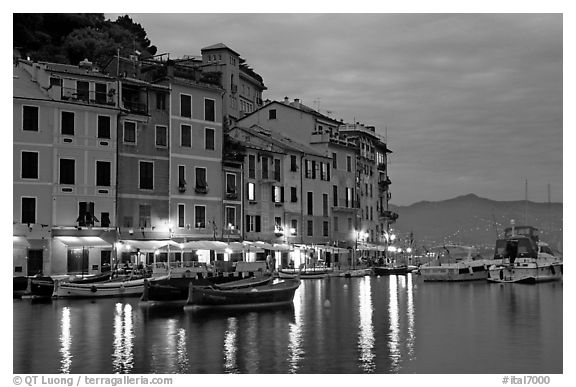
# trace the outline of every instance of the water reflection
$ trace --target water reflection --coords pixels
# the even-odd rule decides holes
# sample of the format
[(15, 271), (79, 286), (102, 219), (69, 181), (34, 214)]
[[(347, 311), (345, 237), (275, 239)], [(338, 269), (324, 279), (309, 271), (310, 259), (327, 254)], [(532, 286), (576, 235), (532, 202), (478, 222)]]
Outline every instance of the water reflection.
[(414, 305), (413, 294), (414, 290), (413, 279), (411, 273), (407, 277), (407, 306), (408, 328), (408, 334), (407, 343), (408, 357), (411, 361), (414, 357), (415, 330), (415, 317), (414, 319), (415, 314)]
[(399, 370), (399, 364), (401, 355), (399, 342), (400, 338), (399, 321), (400, 319), (398, 303), (398, 276), (394, 275), (389, 277), (389, 314), (390, 322), (389, 341), (388, 346), (390, 351), (391, 367), (391, 371), (396, 372)]
[(302, 290), (303, 286), (301, 285), (296, 291), (293, 299), (294, 323), (290, 323), (289, 332), (289, 373), (297, 373), (299, 366), (299, 362), (303, 355), (302, 342), (302, 331), (303, 319), (302, 312), (303, 294)]
[(373, 373), (375, 370), (374, 355), (373, 351), (374, 345), (374, 333), (372, 321), (373, 308), (371, 294), (371, 290), (370, 277), (363, 277), (360, 283), (359, 294), (359, 306), (360, 328), (358, 341), (358, 345), (360, 352), (360, 366), (363, 371), (369, 373)]
[(60, 373), (70, 373), (70, 369), (72, 361), (72, 356), (70, 350), (71, 345), (72, 341), (71, 328), (71, 321), (70, 308), (65, 306), (62, 310), (61, 327), (61, 333), (59, 338), (61, 346), (60, 351), (62, 358), (60, 362)]
[(129, 304), (124, 304), (118, 303), (115, 305), (114, 326), (114, 338), (113, 345), (114, 349), (113, 358), (113, 373), (130, 373), (132, 370), (134, 365), (133, 350), (133, 338), (134, 340), (133, 325), (132, 306)]
[(186, 332), (184, 328), (179, 328), (177, 334), (178, 338), (177, 347), (177, 356), (178, 362), (179, 372), (187, 372), (189, 364), (187, 353), (186, 344)]
[(236, 347), (237, 325), (237, 320), (234, 316), (228, 319), (228, 327), (225, 335), (224, 344), (224, 353), (225, 361), (224, 368), (227, 373), (238, 373), (238, 369), (236, 359), (237, 345)]

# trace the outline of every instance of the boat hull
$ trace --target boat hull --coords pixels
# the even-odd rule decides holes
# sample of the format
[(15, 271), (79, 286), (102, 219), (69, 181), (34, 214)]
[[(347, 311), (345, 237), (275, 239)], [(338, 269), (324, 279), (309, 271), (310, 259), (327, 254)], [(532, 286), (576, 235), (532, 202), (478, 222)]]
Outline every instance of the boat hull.
[(363, 277), (371, 274), (371, 269), (357, 269), (355, 270), (350, 270), (340, 273), (339, 274), (340, 277), (350, 278), (355, 277)]
[(266, 308), (292, 304), (295, 292), (300, 284), (300, 280), (296, 279), (290, 279), (269, 285), (244, 289), (222, 290), (211, 288), (203, 288), (190, 286), (188, 299), (184, 309), (191, 310), (205, 309), (209, 308), (218, 309), (239, 309)]
[(533, 264), (527, 264), (524, 266), (492, 266), (489, 271), (488, 281), (496, 283), (526, 283), (531, 284), (543, 282), (556, 281), (561, 280), (563, 275), (563, 263), (552, 263), (541, 265)]
[(144, 290), (144, 278), (140, 279), (123, 281), (118, 281), (100, 282), (88, 284), (81, 284), (57, 281), (55, 282), (52, 297), (55, 298), (92, 298), (115, 297), (132, 297), (141, 296)]
[(484, 266), (466, 267), (459, 267), (447, 265), (439, 266), (420, 267), (419, 271), (419, 275), (422, 280), (426, 282), (451, 282), (474, 281), (486, 280), (488, 277), (488, 270)]
[(306, 270), (302, 271), (294, 270), (280, 270), (278, 273), (278, 277), (282, 279), (298, 279), (296, 278), (305, 279), (323, 279), (329, 276), (329, 270)]
[(409, 270), (407, 266), (400, 266), (396, 267), (375, 267), (373, 268), (374, 274), (378, 276), (391, 275), (404, 275), (408, 274)]

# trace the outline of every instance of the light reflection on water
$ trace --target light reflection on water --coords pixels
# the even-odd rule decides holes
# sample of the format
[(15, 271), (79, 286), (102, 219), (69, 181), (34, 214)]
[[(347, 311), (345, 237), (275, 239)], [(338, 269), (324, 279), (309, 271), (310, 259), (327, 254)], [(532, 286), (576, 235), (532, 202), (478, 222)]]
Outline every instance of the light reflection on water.
[(60, 373), (70, 373), (70, 369), (72, 362), (72, 356), (70, 350), (72, 342), (71, 327), (71, 321), (70, 308), (65, 306), (62, 310), (60, 342), (61, 346), (60, 348), (61, 360)]
[(374, 336), (372, 320), (373, 309), (371, 295), (370, 277), (362, 277), (359, 286), (360, 286), (359, 299), (359, 314), (360, 320), (358, 344), (360, 351), (360, 365), (363, 371), (367, 373), (373, 373), (375, 370), (374, 355), (373, 351), (374, 343)]
[[(562, 373), (562, 282), (527, 286), (501, 286), (484, 283), (466, 284), (427, 284), (409, 276), (315, 279), (306, 282), (296, 291), (292, 308), (196, 316), (177, 310), (166, 312), (138, 307), (138, 299), (74, 300), (35, 305), (15, 299), (13, 306), (14, 322), (13, 373), (20, 373), (374, 373)], [(446, 352), (446, 343), (450, 343), (450, 350)]]

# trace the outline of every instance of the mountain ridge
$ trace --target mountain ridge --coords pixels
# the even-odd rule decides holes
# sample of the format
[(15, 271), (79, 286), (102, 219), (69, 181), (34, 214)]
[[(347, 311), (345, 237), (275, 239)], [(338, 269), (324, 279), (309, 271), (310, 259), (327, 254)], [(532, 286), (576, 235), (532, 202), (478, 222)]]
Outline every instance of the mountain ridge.
[(475, 194), (472, 193), (438, 201), (420, 201), (407, 206), (399, 206), (391, 204), (389, 208), (399, 214), (397, 222), (391, 226), (402, 242), (406, 244), (412, 233), (415, 245), (428, 246), (439, 245), (451, 243), (458, 244), (474, 245), (488, 250), (493, 248), (496, 239), (502, 236), (505, 227), (509, 227), (513, 218), (516, 225), (530, 225), (539, 229), (542, 240), (550, 244), (553, 249), (562, 251), (562, 230), (563, 204), (558, 202), (550, 203), (533, 202), (528, 200), (506, 201), (499, 201), (480, 197)]

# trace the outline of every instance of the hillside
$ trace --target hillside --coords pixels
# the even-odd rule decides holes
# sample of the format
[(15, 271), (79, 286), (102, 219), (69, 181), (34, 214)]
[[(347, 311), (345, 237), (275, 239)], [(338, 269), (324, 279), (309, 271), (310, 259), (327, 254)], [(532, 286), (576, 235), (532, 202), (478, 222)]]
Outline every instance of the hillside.
[[(502, 234), (505, 227), (509, 227), (511, 218), (518, 225), (527, 224), (536, 227), (540, 230), (541, 240), (548, 242), (553, 249), (562, 251), (562, 228), (563, 208), (562, 203), (539, 203), (528, 201), (496, 201), (479, 197), (474, 194), (470, 194), (447, 200), (434, 202), (423, 201), (407, 206), (390, 206), (400, 215), (394, 227), (395, 232), (403, 238), (407, 238), (412, 231), (416, 246), (432, 246), (450, 243), (484, 246), (488, 249), (493, 248), (497, 233)], [(527, 213), (527, 222), (524, 221)]]

